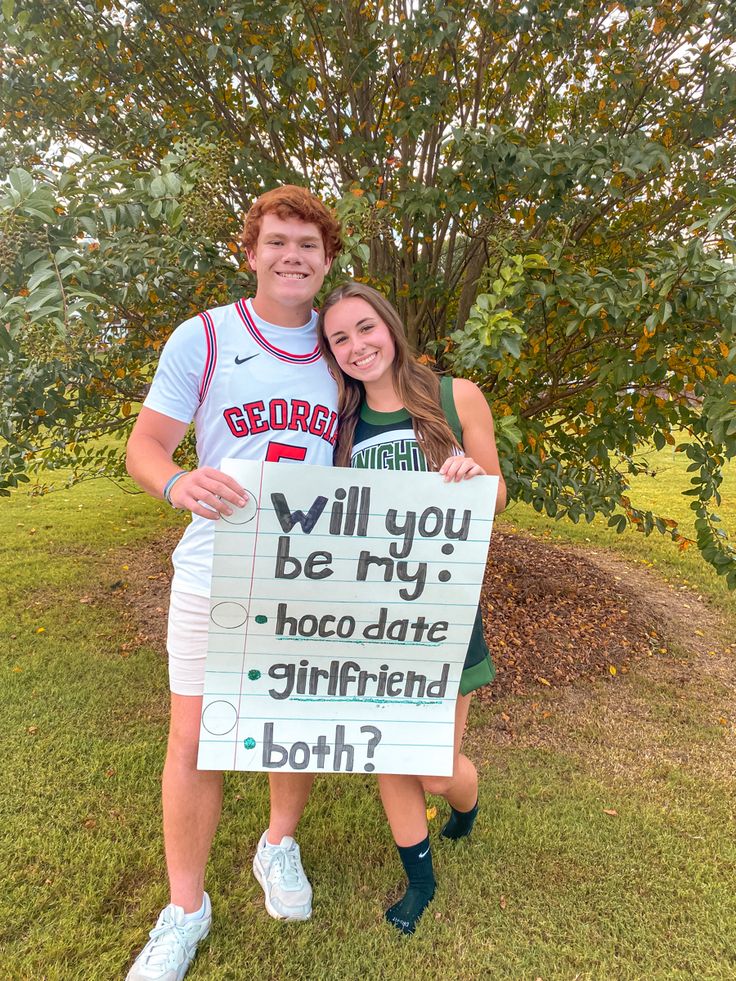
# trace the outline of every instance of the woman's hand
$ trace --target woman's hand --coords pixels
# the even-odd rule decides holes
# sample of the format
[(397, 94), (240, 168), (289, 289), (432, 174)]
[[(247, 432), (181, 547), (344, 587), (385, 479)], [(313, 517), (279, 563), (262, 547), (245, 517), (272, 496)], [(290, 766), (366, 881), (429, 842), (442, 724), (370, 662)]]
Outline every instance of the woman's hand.
[(204, 467), (189, 472), (176, 480), (171, 489), (169, 497), (172, 505), (176, 508), (189, 510), (196, 514), (209, 519), (218, 519), (221, 515), (230, 516), (234, 511), (229, 505), (244, 507), (247, 502), (247, 494), (232, 477), (212, 467)]
[(446, 459), (438, 472), (443, 475), (446, 482), (453, 481), (459, 481), (480, 475), (486, 475), (486, 471), (469, 456), (455, 455)]

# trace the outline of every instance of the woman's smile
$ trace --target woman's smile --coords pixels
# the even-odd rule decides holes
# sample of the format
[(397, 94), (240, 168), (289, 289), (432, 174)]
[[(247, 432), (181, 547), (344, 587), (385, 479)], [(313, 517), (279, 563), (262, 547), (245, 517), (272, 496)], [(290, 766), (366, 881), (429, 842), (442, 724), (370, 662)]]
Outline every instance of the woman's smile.
[(377, 356), (377, 352), (375, 351), (353, 362), (357, 366), (355, 367), (363, 368), (367, 367), (373, 363)]

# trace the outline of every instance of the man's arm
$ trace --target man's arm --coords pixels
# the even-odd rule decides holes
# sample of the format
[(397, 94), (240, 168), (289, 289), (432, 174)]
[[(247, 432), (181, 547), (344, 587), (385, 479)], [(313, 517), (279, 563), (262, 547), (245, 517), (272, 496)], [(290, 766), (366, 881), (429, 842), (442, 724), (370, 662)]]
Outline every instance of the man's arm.
[[(128, 441), (126, 455), (126, 466), (129, 474), (146, 492), (159, 499), (163, 499), (163, 490), (170, 478), (181, 470), (173, 462), (173, 454), (188, 429), (188, 424), (143, 406), (141, 409)], [(209, 519), (232, 514), (231, 504), (243, 507), (248, 499), (245, 491), (233, 478), (211, 467), (203, 467), (186, 473), (173, 484), (170, 495), (172, 505)]]

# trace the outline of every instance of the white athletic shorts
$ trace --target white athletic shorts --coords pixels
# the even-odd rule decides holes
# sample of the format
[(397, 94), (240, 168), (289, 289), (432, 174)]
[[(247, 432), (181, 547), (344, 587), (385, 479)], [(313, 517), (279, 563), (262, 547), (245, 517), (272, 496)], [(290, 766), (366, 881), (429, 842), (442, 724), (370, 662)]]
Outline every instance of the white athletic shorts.
[(190, 696), (201, 696), (204, 690), (205, 668), (210, 607), (210, 599), (203, 596), (172, 590), (170, 597), (167, 638), (170, 689), (172, 693)]

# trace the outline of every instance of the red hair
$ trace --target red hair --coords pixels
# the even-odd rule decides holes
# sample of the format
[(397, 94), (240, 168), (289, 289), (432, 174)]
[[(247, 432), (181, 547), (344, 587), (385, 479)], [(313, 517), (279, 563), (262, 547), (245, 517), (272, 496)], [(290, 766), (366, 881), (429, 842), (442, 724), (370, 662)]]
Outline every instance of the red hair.
[(327, 258), (332, 258), (342, 250), (341, 226), (333, 212), (318, 198), (306, 188), (294, 185), (282, 185), (263, 194), (255, 201), (246, 215), (240, 241), (246, 250), (254, 250), (259, 236), (263, 215), (273, 213), (281, 219), (297, 218), (305, 222), (313, 223), (320, 229)]

